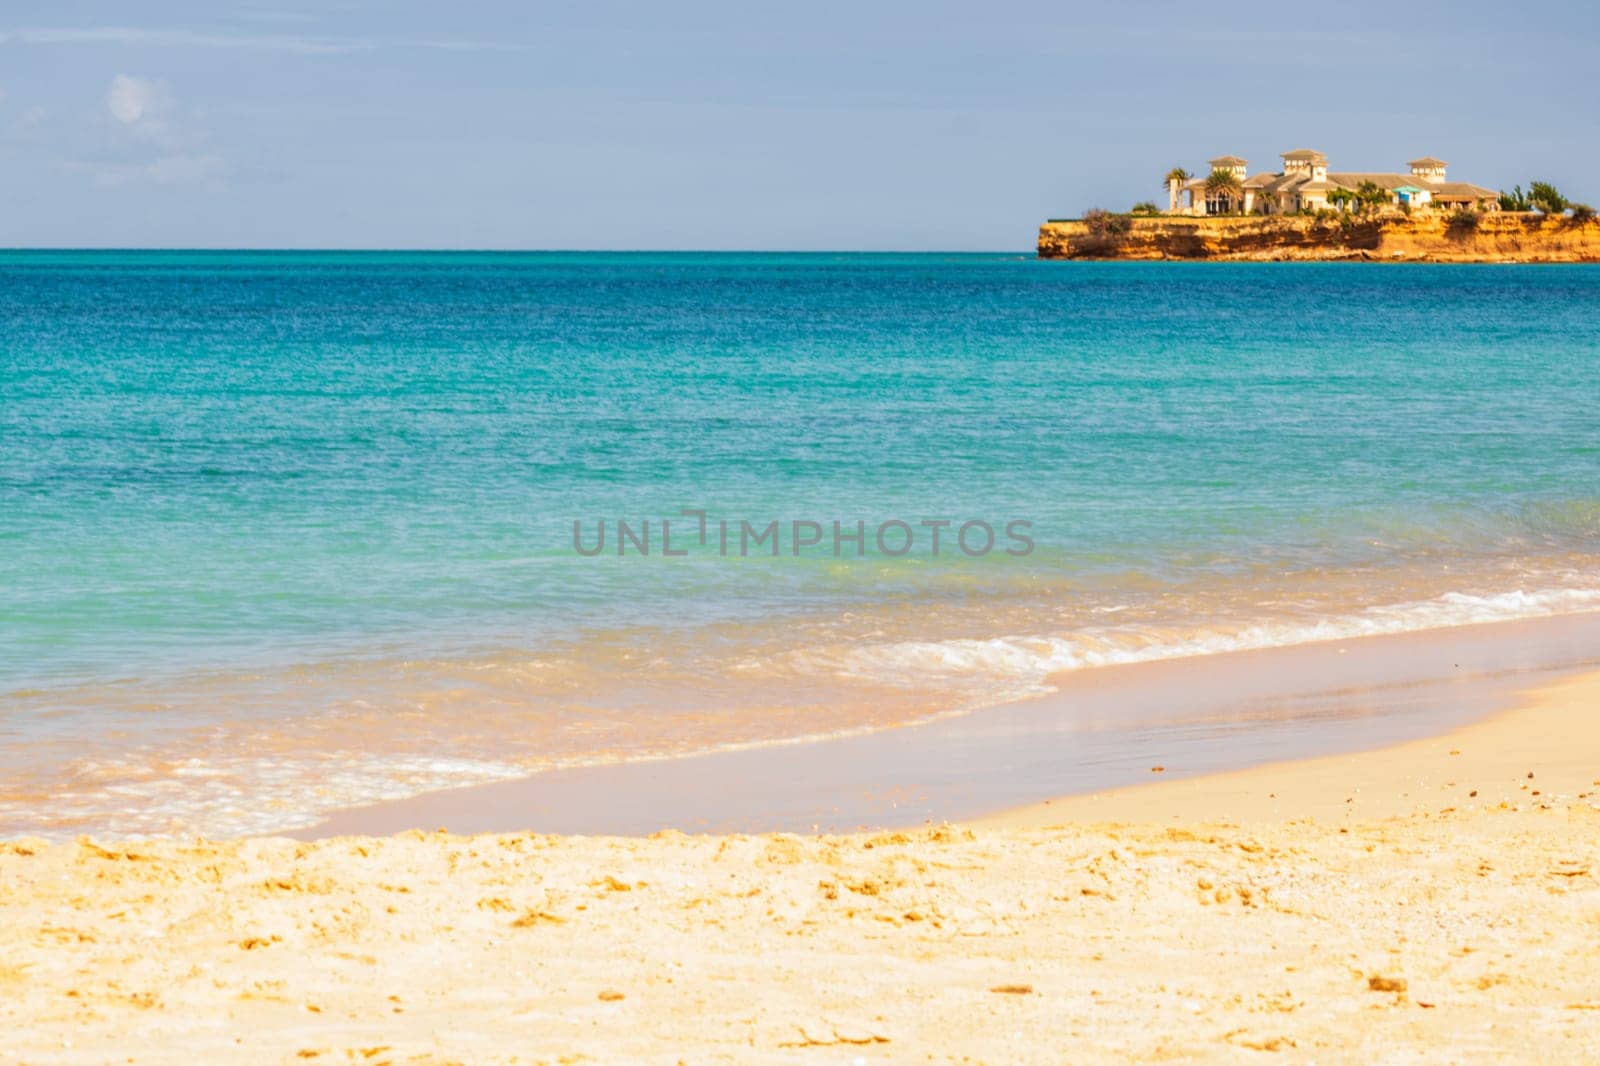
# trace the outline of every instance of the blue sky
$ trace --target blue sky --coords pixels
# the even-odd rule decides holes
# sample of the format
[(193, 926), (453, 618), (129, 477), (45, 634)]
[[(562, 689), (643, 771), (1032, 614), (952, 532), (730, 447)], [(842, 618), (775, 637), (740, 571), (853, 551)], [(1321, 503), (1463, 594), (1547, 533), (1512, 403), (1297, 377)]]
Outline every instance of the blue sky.
[(1425, 152), (1451, 161), (1451, 177), (1497, 187), (1547, 178), (1577, 199), (1600, 203), (1600, 7), (1587, 3), (1262, 5), (882, 2), (737, 3), (503, 2), (7, 2), (0, 9), (0, 246), (939, 249), (1028, 249), (1043, 217), (1160, 198), (1159, 175), (1228, 152), (1276, 170), (1275, 152), (1301, 145), (1327, 151), (1334, 169), (1392, 169)]

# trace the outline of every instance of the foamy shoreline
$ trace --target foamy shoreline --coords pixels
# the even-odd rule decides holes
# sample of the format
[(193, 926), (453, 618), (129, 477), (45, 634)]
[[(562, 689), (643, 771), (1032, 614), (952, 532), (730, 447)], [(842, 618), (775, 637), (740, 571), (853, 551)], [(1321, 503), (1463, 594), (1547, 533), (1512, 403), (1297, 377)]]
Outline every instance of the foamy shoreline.
[[(1600, 965), (1591, 949), (1600, 893), (1593, 846), (1600, 810), (1600, 673), (1539, 689), (1512, 711), (1442, 738), (1353, 757), (1204, 778), (1091, 800), (1100, 819), (1149, 818), (1126, 825), (1083, 822), (1070, 803), (1001, 824), (842, 836), (465, 837), (414, 832), (386, 838), (54, 844), (18, 840), (0, 847), (0, 1009), (11, 1055), (27, 1062), (510, 1061), (1050, 1061), (1180, 1058), (1229, 1062), (1250, 1051), (1288, 1051), (1306, 1057), (1572, 1061), (1600, 1053)], [(1239, 804), (1249, 820), (1213, 820), (1207, 804)], [(1193, 817), (1169, 825), (1173, 798)]]
[(1514, 705), (1521, 690), (1591, 664), (1600, 641), (1600, 614), (1590, 613), (1326, 641), (1064, 672), (1052, 678), (1052, 695), (906, 726), (783, 744), (766, 744), (660, 760), (562, 769), (338, 811), (318, 825), (289, 834), (306, 838), (440, 828), (469, 833), (523, 831), (638, 836), (667, 827), (692, 832), (849, 832), (971, 819), (1065, 795), (1098, 793), (1147, 782), (1153, 765), (1162, 765), (1167, 779), (1223, 773), (1263, 764), (1373, 749), (1439, 735)]
[[(247, 836), (307, 832), (336, 811), (425, 798), (441, 792), (601, 767), (631, 766), (766, 749), (792, 749), (900, 731), (913, 746), (924, 729), (971, 714), (1002, 722), (1009, 706), (1037, 704), (1056, 714), (1061, 692), (1085, 693), (1137, 666), (1160, 672), (1186, 660), (1208, 663), (1201, 687), (1231, 696), (1235, 678), (1225, 665), (1250, 652), (1293, 657), (1296, 650), (1392, 638), (1449, 641), (1453, 632), (1505, 623), (1567, 625), (1559, 619), (1595, 618), (1600, 592), (1576, 570), (1562, 584), (1479, 594), (1454, 592), (1323, 613), (1302, 604), (1277, 612), (1219, 613), (1200, 627), (1157, 625), (1113, 613), (1053, 636), (1047, 632), (909, 640), (886, 630), (869, 639), (772, 649), (770, 657), (717, 665), (698, 680), (641, 675), (632, 680), (649, 691), (649, 713), (563, 704), (537, 681), (553, 665), (527, 653), (455, 662), (455, 673), (430, 674), (451, 660), (350, 662), (310, 671), (346, 690), (344, 702), (318, 703), (317, 689), (284, 688), (284, 678), (260, 678), (260, 690), (235, 691), (225, 673), (97, 693), (91, 684), (76, 695), (39, 690), (16, 714), (95, 722), (143, 705), (160, 710), (132, 724), (53, 743), (13, 746), (0, 794), (0, 833)], [(777, 820), (738, 828), (842, 829), (969, 816), (982, 810), (1131, 780), (1035, 783), (1030, 795), (985, 797), (922, 810), (914, 818), (870, 811), (854, 820)], [(1256, 754), (1243, 744), (1234, 765), (1365, 745), (1326, 737), (1326, 743)], [(660, 825), (546, 824), (528, 820), (498, 827), (646, 833)], [(1174, 693), (1171, 713), (1139, 725), (1181, 727), (1194, 712), (1186, 693)], [(1254, 594), (1292, 604), (1303, 589), (1293, 583)], [(691, 829), (716, 825), (683, 821), (667, 805), (668, 824)], [(662, 652), (666, 661), (692, 654), (682, 643)], [(414, 670), (422, 675), (415, 688), (393, 687)], [(282, 705), (299, 711), (258, 717), (261, 708)], [(1089, 709), (1092, 716), (1111, 722), (1110, 708)], [(1432, 731), (1455, 725), (1446, 712)], [(896, 788), (918, 782), (891, 774)], [(1569, 665), (1558, 656), (1541, 666)]]

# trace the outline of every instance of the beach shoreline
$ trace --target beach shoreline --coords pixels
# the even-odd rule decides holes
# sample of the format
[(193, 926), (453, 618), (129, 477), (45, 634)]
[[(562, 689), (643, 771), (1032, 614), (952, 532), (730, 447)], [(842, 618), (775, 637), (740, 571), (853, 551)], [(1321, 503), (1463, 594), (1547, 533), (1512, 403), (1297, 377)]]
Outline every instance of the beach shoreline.
[(1600, 1052), (1593, 931), (1600, 926), (1600, 872), (1591, 847), (1600, 819), (1600, 672), (1537, 687), (1512, 710), (1446, 735), (1362, 753), (1091, 795), (963, 825), (850, 835), (726, 834), (605, 837), (407, 832), (385, 837), (61, 843), (22, 840), (0, 845), (0, 1018), (21, 1061), (373, 1061), (377, 1062), (694, 1061), (1053, 1061), (1066, 1046), (1082, 1061), (1175, 1057), (1216, 1062), (1265, 1051), (1324, 1057), (1571, 1061)]
[(1100, 792), (1063, 796), (969, 820), (966, 824), (993, 829), (1037, 828), (1067, 823), (1173, 825), (1219, 822), (1244, 825), (1315, 821), (1333, 824), (1445, 814), (1461, 809), (1548, 803), (1550, 797), (1587, 799), (1600, 793), (1600, 672), (1585, 672), (1522, 689), (1511, 706), (1441, 734), (1355, 752), (1270, 763), (1192, 778), (1165, 780), (1155, 773), (1148, 782)]
[(667, 828), (688, 832), (851, 832), (979, 820), (1070, 796), (1103, 795), (1147, 782), (1157, 765), (1168, 788), (1176, 781), (1325, 756), (1344, 756), (1438, 736), (1515, 708), (1524, 689), (1600, 667), (1600, 613), (1589, 612), (1333, 640), (1073, 671), (1054, 676), (1049, 696), (857, 735), (650, 760), (570, 768), (340, 810), (314, 826), (286, 834), (305, 839), (444, 828), (459, 833), (530, 831), (594, 835), (643, 835)]

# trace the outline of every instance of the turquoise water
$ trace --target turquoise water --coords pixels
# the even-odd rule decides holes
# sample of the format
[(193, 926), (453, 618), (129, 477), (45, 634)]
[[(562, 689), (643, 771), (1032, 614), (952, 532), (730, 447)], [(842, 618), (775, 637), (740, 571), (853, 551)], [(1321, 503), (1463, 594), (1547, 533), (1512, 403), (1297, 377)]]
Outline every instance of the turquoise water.
[[(331, 806), (576, 762), (643, 757), (868, 728), (987, 706), (1046, 689), (1052, 670), (1600, 606), (1600, 268), (1337, 264), (1043, 263), (1022, 255), (731, 255), (0, 252), (0, 668), (0, 829), (245, 830), (301, 824)], [(686, 507), (731, 520), (868, 524), (868, 553), (726, 556), (694, 543), (687, 557), (579, 555), (571, 524), (676, 519)], [(1031, 554), (881, 554), (870, 541), (879, 522), (1030, 522)]]

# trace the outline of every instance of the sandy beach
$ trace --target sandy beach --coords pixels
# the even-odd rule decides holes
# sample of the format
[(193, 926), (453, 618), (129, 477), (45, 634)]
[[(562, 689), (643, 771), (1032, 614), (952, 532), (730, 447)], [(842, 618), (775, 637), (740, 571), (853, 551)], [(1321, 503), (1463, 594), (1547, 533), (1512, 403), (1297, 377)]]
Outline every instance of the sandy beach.
[(1579, 1061), (1600, 1055), (1600, 854), (1600, 674), (1529, 691), (1513, 710), (1447, 735), (1360, 754), (1166, 782), (1051, 802), (968, 825), (840, 836), (658, 834), (647, 838), (419, 833), (306, 841), (9, 843), (0, 847), (0, 1012), (8, 1035), (0, 1059), (25, 1062), (882, 1062), (1231, 1061), (1275, 1052), (1297, 1061)]
[[(83, 0), (0, 15), (0, 564), (0, 1066), (667, 1064), (1600, 1063), (1600, 254), (1592, 82), (1600, 6), (1559, 0), (1530, 19), (1352, 4), (1300, 14), (1211, 6), (1202, 20), (1107, 5), (216, 4)], [(1336, 106), (1309, 109), (1301, 86), (1335, 64)]]

